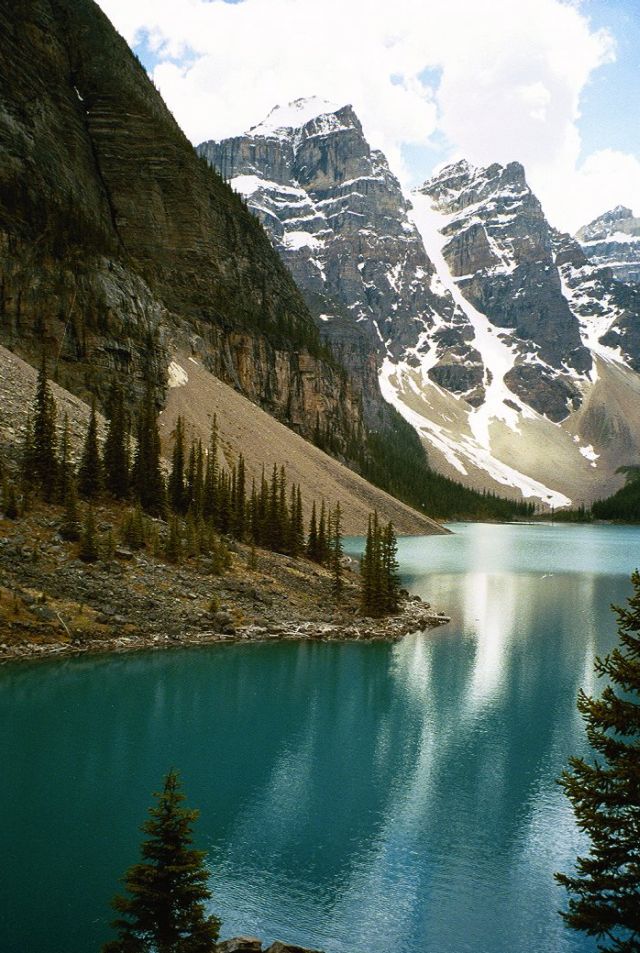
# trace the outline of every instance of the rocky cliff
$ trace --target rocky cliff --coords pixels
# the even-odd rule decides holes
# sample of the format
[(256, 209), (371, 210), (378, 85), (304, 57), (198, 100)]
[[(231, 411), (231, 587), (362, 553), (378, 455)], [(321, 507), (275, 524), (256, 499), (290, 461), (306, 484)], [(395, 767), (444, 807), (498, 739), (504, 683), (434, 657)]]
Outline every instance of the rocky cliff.
[(431, 286), (435, 271), (425, 253), (422, 241), (408, 214), (410, 206), (381, 152), (370, 149), (357, 116), (350, 105), (338, 107), (319, 99), (300, 99), (284, 107), (276, 107), (264, 121), (238, 138), (202, 143), (197, 149), (246, 200), (270, 234), (276, 249), (304, 292), (320, 330), (362, 384), (368, 421), (375, 422), (379, 412), (378, 365), (387, 352), (397, 357), (416, 344), (419, 330), (433, 325), (436, 314), (453, 315), (454, 303)]
[(132, 394), (151, 376), (162, 395), (170, 347), (186, 344), (213, 372), (309, 437), (319, 416), (326, 423), (338, 452), (363, 436), (360, 402), (340, 366), (325, 353), (302, 296), (259, 225), (238, 197), (193, 151), (139, 62), (92, 0), (25, 0), (0, 5), (0, 324), (0, 340), (34, 362), (44, 347), (54, 362), (57, 379), (77, 392), (103, 394), (116, 373), (128, 381)]
[(413, 195), (405, 195), (383, 156), (369, 147), (360, 122), (350, 106), (336, 107), (318, 100), (299, 100), (274, 111), (242, 137), (203, 144), (198, 149), (247, 200), (311, 303), (317, 325), (373, 394), (375, 373), (384, 395), (416, 429), (438, 470), (467, 484), (535, 498), (552, 507), (590, 500), (616, 486), (615, 467), (636, 454), (640, 438), (638, 318), (637, 291), (615, 280), (611, 271), (591, 263), (573, 238), (557, 233), (549, 224), (518, 163), (477, 168), (463, 161), (445, 167)]
[(596, 265), (610, 268), (613, 277), (623, 282), (632, 283), (640, 282), (640, 218), (634, 217), (632, 210), (623, 206), (617, 206), (594, 220), (579, 230), (575, 236), (586, 256)]

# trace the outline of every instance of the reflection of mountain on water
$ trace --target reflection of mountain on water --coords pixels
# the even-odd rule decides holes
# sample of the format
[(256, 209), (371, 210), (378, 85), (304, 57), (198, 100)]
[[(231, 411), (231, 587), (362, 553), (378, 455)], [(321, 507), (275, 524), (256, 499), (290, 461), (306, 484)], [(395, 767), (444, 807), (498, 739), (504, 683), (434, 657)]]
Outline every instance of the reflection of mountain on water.
[[(554, 781), (569, 754), (581, 751), (584, 732), (574, 704), (579, 684), (592, 685), (593, 654), (608, 650), (616, 633), (609, 602), (623, 602), (629, 590), (628, 575), (610, 575), (604, 569), (625, 573), (640, 543), (639, 530), (483, 526), (463, 528), (456, 536), (401, 541), (401, 564), (410, 566), (412, 588), (453, 617), (450, 625), (391, 645), (278, 644), (72, 661), (0, 670), (0, 751), (7, 765), (22, 764), (20, 777), (9, 769), (0, 797), (0, 809), (11, 821), (0, 834), (0, 850), (9, 855), (17, 842), (31, 844), (1, 884), (19, 923), (42, 924), (40, 950), (98, 948), (108, 934), (108, 898), (131, 860), (149, 795), (171, 763), (181, 768), (190, 802), (200, 807), (199, 841), (210, 853), (215, 910), (223, 916), (225, 936), (247, 931), (271, 940), (276, 935), (333, 953), (519, 953), (591, 953), (593, 946), (561, 929), (556, 910), (563, 900), (550, 876), (575, 858), (577, 843), (572, 818)], [(58, 871), (33, 910), (33, 868)], [(559, 574), (553, 562), (572, 550), (583, 569)], [(75, 884), (73, 917), (68, 908), (69, 883)]]

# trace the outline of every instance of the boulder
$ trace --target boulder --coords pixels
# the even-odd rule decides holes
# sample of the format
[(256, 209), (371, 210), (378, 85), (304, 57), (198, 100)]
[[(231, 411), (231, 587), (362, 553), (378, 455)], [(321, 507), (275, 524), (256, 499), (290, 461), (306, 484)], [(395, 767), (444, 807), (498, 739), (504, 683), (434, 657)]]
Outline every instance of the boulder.
[(216, 947), (216, 953), (261, 953), (262, 949), (262, 944), (260, 940), (252, 937), (239, 936), (218, 943)]

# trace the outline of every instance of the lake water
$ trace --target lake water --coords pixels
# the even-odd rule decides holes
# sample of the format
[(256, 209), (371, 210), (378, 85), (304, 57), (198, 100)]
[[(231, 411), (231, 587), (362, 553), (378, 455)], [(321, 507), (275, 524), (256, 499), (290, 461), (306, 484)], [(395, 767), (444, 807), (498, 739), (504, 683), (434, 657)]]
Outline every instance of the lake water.
[(5, 953), (93, 953), (110, 934), (108, 902), (124, 869), (137, 859), (140, 826), (154, 791), (170, 765), (181, 769), (189, 802), (203, 811), (197, 827), (198, 843), (209, 852), (215, 910), (223, 919), (223, 937), (241, 932), (319, 947), (330, 953), (591, 953), (596, 945), (566, 929), (555, 910), (564, 902), (552, 872), (569, 868), (581, 845), (568, 803), (554, 781), (570, 755), (585, 752), (583, 725), (574, 705), (579, 686), (594, 690), (593, 659), (615, 644), (615, 622), (608, 603), (622, 603), (630, 593), (629, 573), (640, 563), (639, 528), (458, 524), (452, 536), (401, 540), (400, 561), (407, 585), (453, 617), (450, 625), (388, 645), (287, 644), (220, 647), (8, 666), (0, 670), (0, 949)]

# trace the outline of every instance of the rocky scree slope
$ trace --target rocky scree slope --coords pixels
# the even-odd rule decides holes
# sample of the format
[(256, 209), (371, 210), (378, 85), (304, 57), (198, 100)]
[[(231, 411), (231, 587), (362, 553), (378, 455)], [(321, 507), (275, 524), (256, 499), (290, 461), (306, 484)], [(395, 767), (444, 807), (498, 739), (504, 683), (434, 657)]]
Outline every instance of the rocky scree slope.
[(362, 404), (342, 369), (325, 352), (301, 295), (261, 228), (236, 194), (196, 155), (138, 61), (93, 0), (30, 0), (0, 6), (0, 317), (0, 341), (36, 364), (43, 347), (53, 360), (57, 380), (78, 394), (96, 393), (102, 399), (114, 377), (125, 383), (132, 399), (151, 378), (162, 400), (171, 346), (185, 342), (213, 372), (309, 438), (319, 417), (332, 432), (334, 448), (343, 454), (363, 440)]

